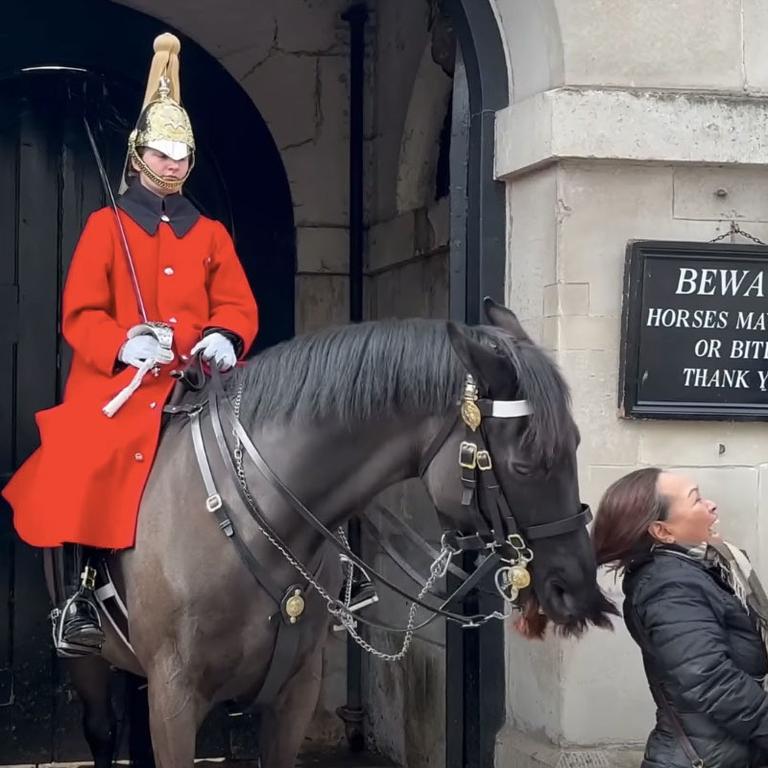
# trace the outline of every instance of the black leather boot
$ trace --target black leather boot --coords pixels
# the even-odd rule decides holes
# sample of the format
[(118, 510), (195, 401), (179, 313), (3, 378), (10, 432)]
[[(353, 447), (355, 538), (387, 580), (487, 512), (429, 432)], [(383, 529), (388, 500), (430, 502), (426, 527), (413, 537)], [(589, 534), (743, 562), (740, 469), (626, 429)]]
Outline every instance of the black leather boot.
[(53, 632), (54, 644), (59, 656), (71, 658), (99, 654), (104, 641), (100, 617), (93, 593), (96, 574), (95, 569), (91, 567), (87, 558), (83, 558), (81, 546), (64, 544), (62, 562), (64, 583), (67, 589), (65, 602), (52, 612)]

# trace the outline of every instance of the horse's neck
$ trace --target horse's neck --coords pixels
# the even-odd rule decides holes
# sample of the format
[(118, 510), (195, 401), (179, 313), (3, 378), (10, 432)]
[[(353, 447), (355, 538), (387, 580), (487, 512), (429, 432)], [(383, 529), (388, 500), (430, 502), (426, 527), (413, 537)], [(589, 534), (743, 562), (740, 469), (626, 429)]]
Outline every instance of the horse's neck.
[(268, 458), (273, 455), (275, 467), (282, 480), (312, 511), (325, 525), (332, 526), (363, 510), (376, 494), (388, 486), (416, 475), (418, 471), (420, 452), (428, 420), (391, 419), (359, 424), (347, 429), (334, 425), (266, 429), (262, 434)]

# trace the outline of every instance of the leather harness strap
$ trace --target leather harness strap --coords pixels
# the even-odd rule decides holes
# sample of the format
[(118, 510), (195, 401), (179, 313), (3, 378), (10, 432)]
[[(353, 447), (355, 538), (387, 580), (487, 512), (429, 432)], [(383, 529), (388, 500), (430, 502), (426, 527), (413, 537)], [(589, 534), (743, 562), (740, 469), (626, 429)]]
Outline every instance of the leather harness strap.
[[(475, 570), (470, 575), (452, 565), (448, 556), (448, 565), (464, 583), (437, 608), (411, 595), (365, 563), (337, 538), (295, 495), (271, 469), (240, 422), (223, 388), (220, 375), (214, 367), (211, 371), (211, 384), (207, 401), (213, 432), (224, 464), (235, 479), (235, 487), (249, 514), (286, 554), (298, 562), (288, 547), (273, 530), (251, 497), (243, 480), (241, 485), (222, 427), (222, 415), (234, 435), (257, 469), (303, 519), (350, 562), (363, 569), (395, 593), (430, 612), (432, 617), (413, 629), (423, 628), (440, 616), (468, 627), (488, 619), (484, 615), (468, 616), (447, 610), (447, 606), (465, 596), (496, 566), (508, 561), (503, 558), (514, 537), (522, 541), (516, 521), (494, 472), (482, 429), (476, 434), (467, 430), (467, 440), (461, 443), (460, 464), (464, 489), (462, 502), (474, 520), (476, 532), (466, 536), (456, 531), (443, 534), (443, 553), (453, 554), (463, 551), (484, 552)], [(285, 624), (284, 595), (280, 598), (278, 586), (267, 587), (268, 578), (256, 566), (254, 557), (239, 537), (216, 489), (207, 459), (199, 416), (207, 403), (198, 403), (188, 408), (179, 402), (165, 409), (172, 413), (186, 413), (192, 420), (195, 449), (208, 496), (205, 505), (217, 518), (220, 528), (233, 542), (254, 576), (281, 609)], [(533, 539), (564, 534), (583, 526), (591, 514), (583, 504), (580, 513), (562, 520), (529, 527), (525, 533)], [(516, 418), (531, 413), (527, 401), (494, 401), (475, 398), (480, 411), (491, 417)], [(454, 429), (458, 416), (446, 421), (426, 449), (418, 473), (423, 475)], [(401, 524), (408, 538), (431, 556), (441, 555), (413, 531)], [(379, 629), (406, 632), (357, 615), (356, 620)], [(413, 578), (418, 576), (413, 569), (404, 569)]]
[[(219, 402), (223, 407), (224, 416), (237, 436), (249, 457), (262, 474), (278, 492), (280, 492), (294, 510), (329, 543), (355, 565), (362, 568), (395, 593), (436, 615), (464, 624), (471, 619), (475, 621), (480, 620), (482, 616), (469, 617), (432, 606), (412, 596), (392, 581), (365, 563), (342, 543), (337, 538), (318, 518), (309, 511), (306, 507), (280, 479), (269, 466), (234, 413), (234, 409), (226, 396), (220, 398), (221, 384), (215, 373), (212, 377), (213, 389), (211, 399)], [(371, 626), (387, 629), (392, 629), (384, 625), (380, 625), (370, 622)], [(364, 620), (358, 616), (356, 620)]]
[(215, 515), (219, 527), (226, 537), (230, 539), (236, 548), (241, 558), (257, 582), (264, 588), (279, 609), (283, 595), (283, 590), (278, 587), (267, 569), (258, 561), (237, 532), (228, 514), (224, 503), (214, 483), (203, 439), (200, 420), (200, 411), (196, 411), (190, 414), (190, 423), (193, 443), (199, 467), (206, 489), (208, 496), (205, 503), (206, 509)]

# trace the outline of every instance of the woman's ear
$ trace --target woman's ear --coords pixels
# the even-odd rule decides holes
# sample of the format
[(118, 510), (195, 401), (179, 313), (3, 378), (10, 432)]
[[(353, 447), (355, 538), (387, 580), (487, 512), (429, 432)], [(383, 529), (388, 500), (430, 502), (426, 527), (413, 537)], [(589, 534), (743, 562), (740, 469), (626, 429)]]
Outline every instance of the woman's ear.
[(658, 542), (668, 544), (675, 544), (675, 538), (669, 531), (665, 523), (661, 521), (654, 521), (649, 526), (648, 531), (651, 537)]

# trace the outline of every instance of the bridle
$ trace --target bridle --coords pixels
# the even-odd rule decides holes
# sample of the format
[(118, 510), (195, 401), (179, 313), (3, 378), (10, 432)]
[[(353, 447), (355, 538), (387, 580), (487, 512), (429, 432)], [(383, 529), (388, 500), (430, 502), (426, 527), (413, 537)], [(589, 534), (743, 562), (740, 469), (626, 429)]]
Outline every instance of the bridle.
[(459, 415), (445, 426), (436, 436), (425, 453), (419, 471), (420, 478), (424, 475), (454, 429), (458, 417), (465, 423), (466, 435), (460, 444), (458, 463), (461, 475), (462, 491), (461, 504), (474, 522), (475, 532), (469, 535), (453, 532), (444, 534), (443, 540), (449, 543), (455, 552), (491, 550), (504, 563), (495, 574), (496, 587), (502, 598), (509, 603), (514, 603), (520, 591), (530, 585), (531, 577), (527, 567), (534, 555), (527, 542), (557, 536), (575, 531), (587, 525), (593, 519), (589, 505), (581, 503), (579, 513), (552, 522), (521, 527), (517, 520), (497, 478), (484, 424), (489, 420), (523, 418), (531, 415), (532, 409), (527, 400), (500, 400), (480, 397), (478, 387), (472, 375), (466, 373)]
[[(278, 606), (284, 621), (295, 625), (304, 613), (306, 595), (313, 589), (326, 599), (328, 610), (343, 620), (358, 621), (376, 628), (410, 635), (440, 617), (466, 627), (477, 627), (492, 619), (506, 618), (502, 612), (469, 616), (449, 609), (450, 604), (459, 602), (489, 574), (493, 572), (497, 591), (507, 603), (514, 604), (521, 590), (530, 585), (531, 577), (527, 567), (534, 555), (526, 542), (576, 531), (591, 520), (590, 507), (582, 504), (579, 512), (565, 519), (523, 528), (519, 526), (498, 482), (483, 424), (486, 420), (524, 418), (532, 413), (527, 400), (502, 401), (479, 397), (477, 386), (471, 375), (466, 375), (459, 415), (446, 421), (425, 452), (419, 471), (422, 477), (454, 430), (460, 417), (468, 431), (460, 446), (458, 461), (463, 489), (462, 505), (470, 511), (476, 530), (470, 534), (454, 531), (446, 531), (441, 538), (441, 548), (431, 567), (428, 582), (417, 598), (364, 562), (337, 536), (324, 525), (279, 478), (264, 459), (239, 420), (238, 406), (242, 390), (235, 396), (235, 406), (224, 390), (217, 370), (213, 367), (208, 397), (204, 402), (166, 406), (165, 411), (173, 414), (184, 413), (190, 418), (194, 449), (207, 495), (205, 507), (216, 519), (220, 530), (232, 541), (245, 565)], [(250, 493), (242, 466), (236, 459), (238, 450), (245, 453), (266, 480), (301, 518), (349, 562), (412, 604), (411, 619), (416, 605), (432, 615), (418, 626), (411, 620), (407, 628), (392, 627), (357, 615), (352, 617), (345, 605), (325, 591), (314, 573), (293, 554), (290, 548), (274, 530)], [(298, 572), (307, 584), (278, 585), (266, 567), (258, 561), (240, 536), (217, 487), (209, 462), (200, 417), (207, 408), (216, 446), (246, 509), (260, 530)], [(423, 598), (437, 579), (445, 576), (449, 568), (466, 576), (458, 588), (437, 607), (424, 602)], [(468, 575), (451, 564), (460, 552), (479, 552), (477, 567)], [(236, 443), (232, 452), (225, 436), (225, 423)]]

